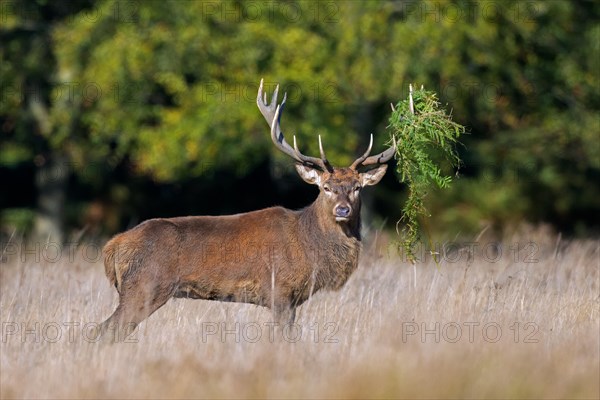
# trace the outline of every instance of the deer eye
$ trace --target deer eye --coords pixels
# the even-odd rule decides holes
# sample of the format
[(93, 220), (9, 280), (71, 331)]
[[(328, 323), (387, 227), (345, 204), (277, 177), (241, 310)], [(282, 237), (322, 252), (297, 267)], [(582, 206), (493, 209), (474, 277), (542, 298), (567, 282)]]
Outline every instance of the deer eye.
[(330, 187), (328, 186), (324, 186), (323, 189), (325, 192), (330, 193), (331, 191)]
[(358, 192), (362, 189), (361, 188), (360, 186), (356, 186), (354, 189), (355, 192)]

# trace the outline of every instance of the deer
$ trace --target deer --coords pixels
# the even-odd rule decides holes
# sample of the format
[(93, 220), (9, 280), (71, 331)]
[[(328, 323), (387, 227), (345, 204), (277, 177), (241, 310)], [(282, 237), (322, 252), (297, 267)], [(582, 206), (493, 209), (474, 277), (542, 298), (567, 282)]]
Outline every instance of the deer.
[(287, 97), (286, 92), (278, 105), (279, 84), (275, 89), (269, 104), (261, 80), (257, 96), (257, 105), (270, 128), (270, 134), (275, 147), (295, 161), (295, 170), (306, 183), (318, 186), (319, 194), (312, 204), (298, 210), (275, 207), (233, 215), (219, 216), (192, 216), (150, 219), (113, 238), (103, 247), (105, 274), (118, 293), (119, 303), (112, 315), (99, 325), (99, 336), (112, 331), (114, 339), (127, 337), (143, 321), (172, 298), (183, 298), (248, 303), (270, 309), (275, 323), (286, 326), (295, 322), (296, 308), (319, 290), (339, 290), (357, 268), (361, 246), (361, 192), (364, 187), (377, 184), (385, 174), (388, 162), (395, 154), (396, 142), (380, 154), (370, 155), (373, 144), (372, 133), (367, 150), (348, 167), (335, 169), (327, 160), (319, 134), (320, 157), (311, 157), (300, 153), (294, 134), (292, 147), (286, 140), (280, 126), (280, 119)]

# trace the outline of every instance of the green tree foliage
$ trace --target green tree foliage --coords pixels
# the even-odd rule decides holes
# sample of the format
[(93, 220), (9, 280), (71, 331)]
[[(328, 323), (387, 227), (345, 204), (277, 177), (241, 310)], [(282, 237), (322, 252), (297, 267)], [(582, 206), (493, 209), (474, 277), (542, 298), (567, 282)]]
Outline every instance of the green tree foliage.
[[(61, 45), (57, 50), (60, 67), (67, 81), (76, 78), (100, 87), (103, 93), (85, 108), (81, 121), (88, 136), (85, 141), (95, 143), (101, 157), (130, 155), (137, 170), (164, 181), (200, 174), (215, 166), (226, 166), (244, 174), (269, 152), (270, 146), (265, 124), (256, 109), (255, 98), (260, 78), (264, 77), (270, 89), (278, 82), (290, 93), (284, 124), (297, 130), (301, 145), (316, 149), (316, 134), (322, 134), (334, 159), (342, 146), (356, 142), (355, 135), (348, 135), (346, 144), (331, 134), (337, 131), (352, 131), (352, 127), (343, 117), (343, 104), (337, 97), (333, 71), (327, 71), (331, 41), (311, 29), (310, 3), (302, 3), (296, 8), (275, 7), (269, 2), (256, 4), (260, 19), (243, 18), (245, 10), (240, 2), (139, 2), (130, 21), (114, 19), (114, 2), (103, 3), (99, 10), (100, 18), (96, 20), (77, 19), (57, 29), (56, 36)], [(74, 114), (64, 108), (62, 119), (66, 122)], [(78, 158), (85, 159), (86, 147), (82, 146)], [(295, 20), (292, 12), (305, 17)]]
[(483, 2), (440, 2), (434, 12), (424, 7), (404, 8), (406, 22), (396, 25), (400, 35), (407, 38), (408, 44), (398, 44), (398, 52), (411, 60), (407, 74), (411, 81), (423, 82), (440, 94), (442, 102), (451, 105), (455, 119), (467, 126), (472, 134), (465, 138), (461, 156), (465, 162), (464, 175), (449, 192), (431, 196), (433, 212), (445, 226), (457, 226), (470, 231), (480, 229), (482, 223), (501, 227), (526, 221), (552, 221), (561, 229), (584, 231), (590, 225), (590, 216), (600, 214), (599, 187), (593, 183), (599, 176), (600, 149), (598, 112), (600, 107), (599, 75), (600, 9), (597, 3), (556, 1), (544, 2)]

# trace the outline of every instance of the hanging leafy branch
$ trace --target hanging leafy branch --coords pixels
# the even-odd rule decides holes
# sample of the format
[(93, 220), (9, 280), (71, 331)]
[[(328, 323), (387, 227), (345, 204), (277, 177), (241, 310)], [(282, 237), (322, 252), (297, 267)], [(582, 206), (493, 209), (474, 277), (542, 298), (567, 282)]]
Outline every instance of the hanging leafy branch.
[(414, 263), (416, 259), (415, 249), (420, 239), (418, 218), (429, 216), (424, 201), (431, 187), (446, 188), (451, 184), (452, 175), (445, 175), (433, 159), (432, 155), (440, 155), (451, 163), (452, 167), (459, 167), (461, 162), (456, 151), (456, 144), (461, 134), (465, 132), (465, 128), (452, 120), (451, 115), (441, 108), (436, 93), (422, 89), (413, 91), (411, 84), (408, 99), (399, 102), (393, 109), (389, 126), (396, 140), (397, 166), (397, 172), (401, 183), (406, 183), (408, 187), (408, 197), (402, 209), (402, 216), (397, 225), (403, 223), (402, 229), (397, 232), (401, 236), (400, 245), (406, 253), (410, 261)]

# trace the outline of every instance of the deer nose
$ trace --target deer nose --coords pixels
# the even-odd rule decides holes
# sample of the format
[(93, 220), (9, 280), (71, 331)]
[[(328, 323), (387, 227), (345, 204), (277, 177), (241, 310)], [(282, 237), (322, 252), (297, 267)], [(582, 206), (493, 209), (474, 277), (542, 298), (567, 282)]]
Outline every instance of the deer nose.
[(351, 209), (347, 206), (337, 206), (335, 209), (335, 216), (338, 217), (343, 218), (347, 218), (350, 214)]

